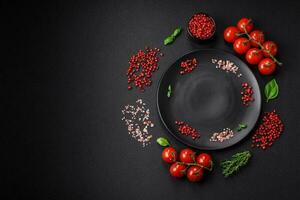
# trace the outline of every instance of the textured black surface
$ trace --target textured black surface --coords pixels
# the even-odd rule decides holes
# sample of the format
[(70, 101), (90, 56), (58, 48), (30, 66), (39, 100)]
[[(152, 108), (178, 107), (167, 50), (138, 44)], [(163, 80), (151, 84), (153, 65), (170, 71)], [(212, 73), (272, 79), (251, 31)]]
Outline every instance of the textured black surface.
[[(4, 118), (1, 128), (1, 186), (3, 199), (72, 199), (239, 199), (299, 199), (299, 157), (300, 153), (299, 136), (300, 125), (299, 120), (300, 75), (299, 58), (299, 1), (250, 0), (246, 1), (188, 0), (178, 0), (120, 1), (60, 1), (16, 3), (12, 1), (3, 2), (1, 8), (3, 26), (1, 30), (4, 35), (1, 45), (3, 52), (1, 68), (1, 97), (4, 101), (1, 107), (1, 113)], [(184, 180), (176, 180), (169, 176), (167, 166), (160, 160), (161, 148), (154, 143), (146, 148), (142, 148), (136, 141), (129, 137), (121, 119), (121, 109), (123, 105), (134, 102), (138, 98), (143, 98), (148, 104), (152, 112), (152, 118), (156, 125), (152, 132), (154, 138), (168, 135), (160, 122), (156, 109), (155, 92), (162, 73), (180, 56), (194, 49), (209, 48), (217, 48), (232, 51), (230, 45), (225, 44), (222, 38), (222, 33), (225, 27), (236, 22), (241, 16), (250, 16), (255, 21), (255, 25), (265, 31), (267, 38), (277, 41), (279, 46), (279, 59), (285, 64), (275, 76), (280, 86), (279, 99), (263, 105), (263, 111), (278, 110), (285, 124), (285, 132), (272, 148), (264, 152), (260, 150), (250, 148), (250, 137), (231, 148), (211, 153), (217, 162), (237, 152), (250, 149), (253, 154), (250, 164), (234, 177), (224, 179), (217, 164), (213, 173), (201, 184), (191, 184)], [(207, 12), (215, 18), (217, 24), (216, 41), (207, 45), (195, 45), (190, 43), (183, 33), (172, 46), (161, 48), (165, 55), (159, 64), (160, 70), (153, 75), (154, 85), (143, 94), (133, 90), (128, 93), (125, 76), (128, 58), (144, 45), (162, 47), (162, 41), (177, 26), (185, 27), (186, 23), (191, 14), (201, 11)], [(262, 77), (255, 73), (261, 87), (273, 77)], [(185, 147), (170, 136), (169, 139), (176, 148)]]
[[(159, 112), (161, 119), (168, 131), (180, 141), (189, 146), (202, 150), (212, 150), (221, 149), (232, 146), (246, 137), (255, 125), (259, 116), (261, 109), (261, 96), (259, 86), (254, 75), (245, 63), (232, 54), (224, 51), (213, 49), (204, 49), (189, 53), (180, 58), (168, 68), (166, 72), (164, 73), (160, 82), (157, 97), (157, 103)], [(174, 121), (184, 121), (197, 130), (200, 134), (200, 138), (193, 140), (192, 137), (183, 135), (178, 131), (178, 126)], [(241, 101), (241, 88), (242, 83), (248, 83), (253, 89), (253, 98), (256, 99), (247, 106), (243, 105)], [(211, 142), (210, 139), (213, 133), (221, 131), (226, 128), (234, 130), (235, 134), (230, 140), (226, 140), (222, 142)], [(230, 61), (239, 67), (237, 73), (227, 72), (220, 69), (216, 69), (216, 64), (212, 64), (212, 59)], [(180, 64), (184, 60), (196, 58), (198, 62), (197, 67), (190, 73), (182, 75), (180, 73), (181, 69)], [(236, 128), (242, 123), (247, 124), (247, 128), (236, 133)], [(167, 98), (167, 94), (169, 85), (171, 86), (171, 96)]]

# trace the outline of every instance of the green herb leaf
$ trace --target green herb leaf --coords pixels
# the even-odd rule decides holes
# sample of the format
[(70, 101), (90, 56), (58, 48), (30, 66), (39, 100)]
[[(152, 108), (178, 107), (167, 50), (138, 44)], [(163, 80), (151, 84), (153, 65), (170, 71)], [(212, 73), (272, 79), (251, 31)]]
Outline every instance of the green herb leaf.
[(233, 174), (238, 171), (241, 167), (246, 165), (248, 162), (251, 156), (251, 154), (249, 151), (245, 151), (243, 152), (237, 153), (232, 156), (231, 160), (227, 160), (223, 161), (220, 163), (220, 167), (222, 168), (222, 172), (225, 177), (231, 176)]
[(278, 95), (279, 91), (279, 87), (275, 79), (272, 79), (272, 80), (268, 82), (265, 86), (265, 90), (264, 90), (266, 98), (267, 98), (267, 103), (270, 100), (275, 99)]
[(172, 90), (171, 85), (168, 85), (167, 97), (170, 98), (171, 96)]
[(160, 138), (156, 138), (158, 139), (156, 140), (159, 145), (164, 147), (169, 146), (170, 146), (170, 145), (167, 139), (163, 138), (164, 137), (158, 137)]
[(181, 28), (179, 27), (177, 28), (176, 28), (172, 34), (173, 37), (177, 37), (181, 32)]
[(175, 39), (175, 37), (173, 36), (168, 36), (164, 41), (164, 45), (167, 45), (173, 43), (173, 42)]
[(245, 124), (241, 123), (240, 125), (239, 123), (237, 130), (238, 132), (242, 130), (243, 129), (247, 128), (247, 124)]

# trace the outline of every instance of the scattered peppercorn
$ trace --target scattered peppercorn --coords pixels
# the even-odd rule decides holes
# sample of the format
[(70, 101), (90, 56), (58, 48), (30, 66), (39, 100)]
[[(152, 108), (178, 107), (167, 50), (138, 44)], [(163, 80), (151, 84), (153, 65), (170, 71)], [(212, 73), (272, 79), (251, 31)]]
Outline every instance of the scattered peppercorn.
[(191, 136), (193, 140), (198, 139), (200, 136), (201, 135), (197, 132), (198, 131), (186, 123), (182, 121), (175, 121), (175, 123), (178, 127), (178, 130), (182, 135)]
[(253, 90), (251, 86), (247, 83), (242, 83), (241, 99), (243, 104), (243, 105), (248, 106), (249, 106), (249, 103), (254, 101), (254, 98), (252, 97), (253, 93)]
[(198, 61), (197, 62), (196, 58), (192, 58), (194, 59), (188, 59), (184, 61), (182, 61), (180, 65), (182, 69), (180, 72), (181, 75), (186, 74), (191, 72), (197, 67)]
[(136, 54), (132, 55), (128, 62), (129, 64), (127, 72), (128, 86), (128, 90), (131, 90), (133, 86), (137, 87), (138, 88), (142, 91), (144, 91), (144, 88), (151, 85), (152, 83), (151, 77), (156, 70), (158, 70), (158, 65), (159, 57), (157, 56), (163, 56), (162, 52), (161, 54), (159, 48), (152, 48), (146, 47), (145, 50), (139, 50)]
[(262, 123), (256, 131), (252, 138), (252, 147), (256, 147), (258, 148), (265, 149), (271, 146), (274, 142), (274, 141), (278, 139), (283, 132), (284, 126), (282, 121), (276, 112), (275, 110), (271, 112), (266, 112), (262, 120), (263, 121)]

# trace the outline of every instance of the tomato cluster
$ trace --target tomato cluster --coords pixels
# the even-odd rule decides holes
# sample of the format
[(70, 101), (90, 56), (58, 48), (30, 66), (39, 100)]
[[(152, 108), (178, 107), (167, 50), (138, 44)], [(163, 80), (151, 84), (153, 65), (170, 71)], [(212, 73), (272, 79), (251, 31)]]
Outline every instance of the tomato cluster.
[[(206, 153), (202, 153), (198, 155), (192, 150), (188, 148), (184, 149), (180, 151), (179, 156), (178, 155), (177, 151), (172, 147), (168, 147), (163, 150), (162, 155), (162, 159), (166, 162), (172, 164), (170, 167), (169, 171), (171, 175), (171, 176), (179, 178), (186, 176), (189, 181), (192, 182), (198, 182), (202, 180), (203, 178), (204, 173), (204, 169), (211, 171), (213, 166), (213, 162), (211, 157), (210, 155)], [(176, 160), (179, 158), (179, 161)]]
[(224, 31), (224, 40), (230, 43), (233, 43), (233, 48), (236, 53), (241, 55), (245, 53), (245, 58), (248, 63), (252, 65), (258, 65), (258, 69), (261, 74), (265, 75), (269, 75), (273, 73), (276, 69), (277, 64), (281, 64), (276, 59), (274, 56), (277, 54), (278, 48), (277, 44), (272, 41), (265, 41), (265, 37), (264, 33), (260, 30), (253, 30), (254, 25), (251, 19), (247, 18), (241, 18), (238, 22), (236, 26), (231, 26), (227, 27)]

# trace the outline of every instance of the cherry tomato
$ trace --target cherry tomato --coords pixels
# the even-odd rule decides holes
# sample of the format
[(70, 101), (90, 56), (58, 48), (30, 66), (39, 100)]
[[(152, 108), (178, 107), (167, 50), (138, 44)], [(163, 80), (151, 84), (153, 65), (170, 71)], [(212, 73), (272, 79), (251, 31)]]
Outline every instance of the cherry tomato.
[(252, 48), (248, 50), (245, 56), (245, 58), (249, 64), (250, 64), (254, 65), (259, 63), (263, 58), (263, 54), (262, 50), (261, 50), (257, 48)]
[(164, 149), (162, 153), (162, 158), (165, 162), (170, 163), (174, 163), (177, 159), (177, 154), (176, 150), (172, 147), (168, 147)]
[(250, 48), (250, 43), (248, 39), (244, 37), (240, 37), (242, 38), (239, 38), (234, 42), (233, 47), (234, 51), (239, 54), (243, 54), (247, 52)]
[(171, 175), (171, 176), (179, 178), (183, 177), (186, 173), (186, 169), (187, 167), (185, 165), (177, 163), (173, 163), (170, 167), (169, 171)]
[(233, 43), (238, 37), (237, 33), (238, 34), (240, 32), (238, 28), (234, 26), (231, 26), (227, 27), (224, 31), (224, 35), (223, 33), (225, 41), (230, 42), (228, 43)]
[(263, 75), (269, 75), (273, 73), (275, 71), (276, 67), (276, 63), (270, 58), (263, 58), (265, 59), (261, 60), (258, 66), (258, 68), (259, 72)]
[(196, 162), (204, 167), (209, 168), (211, 167), (213, 162), (211, 156), (208, 154), (206, 153), (202, 153), (198, 155), (196, 159)]
[(244, 30), (244, 26), (246, 30), (248, 33), (253, 29), (253, 23), (251, 19), (247, 18), (243, 18), (239, 20), (237, 24), (238, 29), (243, 33), (245, 32)]
[(266, 52), (269, 51), (271, 55), (275, 56), (277, 54), (278, 48), (276, 43), (272, 41), (267, 41), (263, 43), (263, 45), (264, 49), (265, 49), (263, 53), (265, 57), (270, 57), (268, 53)]
[(181, 151), (179, 155), (179, 160), (182, 162), (189, 163), (191, 163), (195, 162), (195, 152), (192, 150), (188, 148), (186, 149), (181, 150)]
[(250, 44), (255, 47), (259, 47), (258, 42), (261, 44), (265, 41), (264, 33), (262, 31), (258, 30), (255, 30), (251, 32), (250, 35), (252, 38), (252, 40), (250, 40)]
[(198, 166), (191, 166), (187, 171), (187, 179), (191, 182), (198, 182), (202, 180), (203, 178), (204, 171), (203, 168), (202, 168)]

